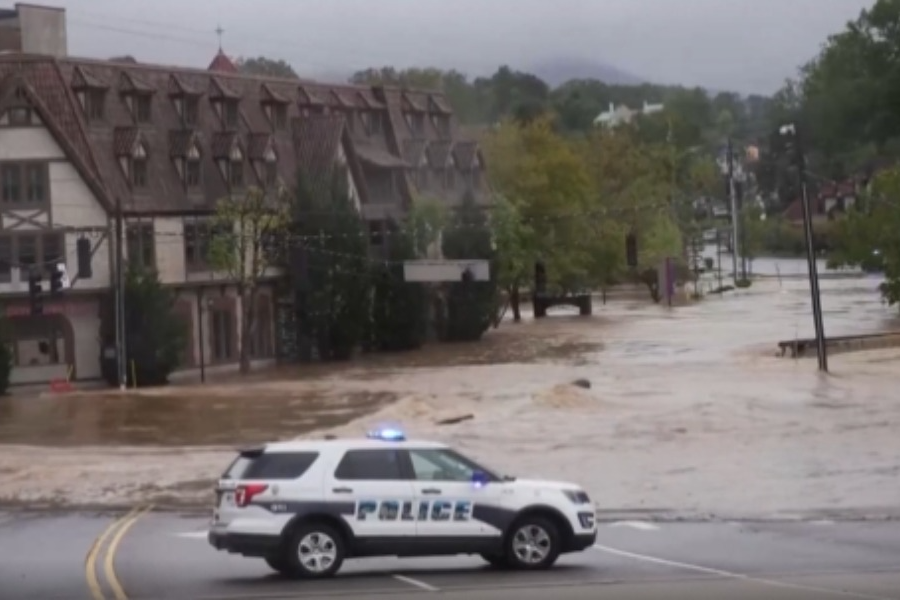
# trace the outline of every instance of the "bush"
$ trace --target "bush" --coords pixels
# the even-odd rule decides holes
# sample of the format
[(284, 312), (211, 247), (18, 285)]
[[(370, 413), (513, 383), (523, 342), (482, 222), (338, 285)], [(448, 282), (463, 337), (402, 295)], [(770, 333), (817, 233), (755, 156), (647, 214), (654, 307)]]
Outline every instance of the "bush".
[[(127, 385), (141, 387), (167, 384), (169, 376), (181, 362), (187, 335), (186, 323), (174, 312), (174, 294), (162, 286), (155, 272), (129, 268), (125, 284), (125, 337), (126, 379)], [(117, 361), (114, 357), (102, 357), (101, 362), (103, 376), (111, 386), (118, 385)], [(111, 318), (116, 314), (112, 311)]]
[(752, 283), (753, 282), (749, 279), (738, 279), (735, 284), (735, 286), (739, 289), (745, 289), (751, 287)]

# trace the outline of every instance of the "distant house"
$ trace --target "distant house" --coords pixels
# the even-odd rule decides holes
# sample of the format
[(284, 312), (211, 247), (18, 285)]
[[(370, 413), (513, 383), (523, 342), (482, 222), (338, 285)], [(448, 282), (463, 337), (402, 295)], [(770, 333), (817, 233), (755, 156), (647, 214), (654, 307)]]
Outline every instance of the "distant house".
[(631, 123), (637, 116), (646, 115), (662, 112), (665, 108), (663, 104), (650, 104), (645, 101), (642, 108), (632, 109), (623, 104), (617, 107), (611, 102), (608, 110), (603, 112), (595, 118), (594, 125), (613, 128), (621, 125)]
[[(856, 200), (858, 192), (857, 182), (850, 180), (842, 182), (830, 182), (822, 186), (816, 196), (810, 199), (811, 214), (813, 221), (828, 221), (833, 220), (853, 206)], [(782, 215), (788, 222), (799, 224), (803, 222), (803, 215), (802, 198), (796, 197), (788, 206)]]

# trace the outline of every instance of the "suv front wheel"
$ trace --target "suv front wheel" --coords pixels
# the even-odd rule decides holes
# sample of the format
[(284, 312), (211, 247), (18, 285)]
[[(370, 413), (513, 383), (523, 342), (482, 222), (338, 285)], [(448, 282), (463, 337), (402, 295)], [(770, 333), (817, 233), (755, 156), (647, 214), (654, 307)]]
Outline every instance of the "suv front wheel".
[(513, 568), (525, 570), (540, 570), (550, 568), (556, 561), (560, 553), (561, 537), (558, 529), (553, 522), (540, 516), (526, 516), (515, 523), (508, 534), (506, 541), (506, 559)]
[(284, 559), (288, 574), (298, 578), (311, 579), (327, 578), (333, 576), (340, 568), (346, 555), (346, 549), (343, 537), (335, 528), (325, 523), (315, 522), (301, 524), (295, 528), (286, 544)]

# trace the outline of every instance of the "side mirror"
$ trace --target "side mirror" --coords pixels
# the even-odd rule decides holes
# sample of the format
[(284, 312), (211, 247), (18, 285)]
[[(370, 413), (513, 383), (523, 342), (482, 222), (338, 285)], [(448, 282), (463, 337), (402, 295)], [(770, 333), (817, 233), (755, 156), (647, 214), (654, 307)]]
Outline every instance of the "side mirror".
[(489, 483), (490, 479), (487, 474), (481, 471), (475, 471), (472, 475), (472, 483), (475, 488), (480, 488), (485, 486)]

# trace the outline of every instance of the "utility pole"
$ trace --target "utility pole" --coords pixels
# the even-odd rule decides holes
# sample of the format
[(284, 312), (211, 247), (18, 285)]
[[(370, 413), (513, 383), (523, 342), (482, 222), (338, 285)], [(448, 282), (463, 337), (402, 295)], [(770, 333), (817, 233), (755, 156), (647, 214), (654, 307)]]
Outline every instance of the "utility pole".
[(115, 284), (116, 345), (118, 376), (120, 391), (125, 391), (127, 384), (127, 365), (126, 348), (124, 286), (125, 278), (123, 263), (123, 244), (124, 232), (121, 199), (117, 196), (116, 200), (115, 249), (115, 272), (116, 280)]
[(733, 146), (730, 136), (727, 141), (727, 170), (729, 194), (732, 217), (732, 250), (733, 276), (735, 284), (737, 284), (738, 278), (738, 258), (740, 250), (739, 237), (739, 225), (736, 190), (734, 179), (734, 165)]
[(812, 215), (805, 173), (805, 158), (802, 146), (802, 140), (795, 124), (789, 124), (781, 127), (780, 133), (791, 138), (794, 144), (800, 186), (808, 264), (809, 277), (818, 359), (818, 369), (823, 372), (828, 372), (826, 343), (824, 330), (820, 291), (815, 252), (812, 222)]

